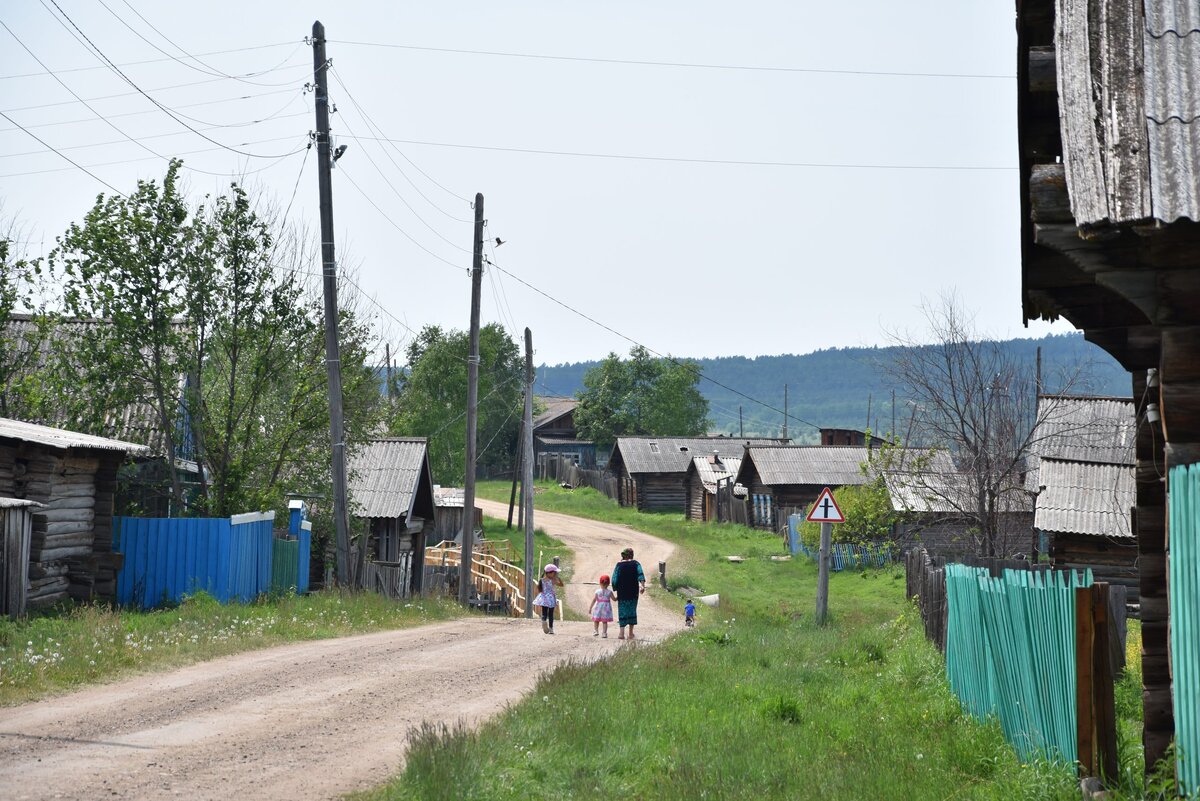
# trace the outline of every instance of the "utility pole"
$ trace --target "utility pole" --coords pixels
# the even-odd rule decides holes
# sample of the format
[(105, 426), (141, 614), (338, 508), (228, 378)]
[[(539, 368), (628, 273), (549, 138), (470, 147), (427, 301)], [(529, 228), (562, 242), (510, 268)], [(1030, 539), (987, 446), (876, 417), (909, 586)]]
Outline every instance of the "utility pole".
[(330, 143), (325, 29), (322, 23), (315, 21), (312, 28), (313, 64), (315, 83), (316, 140), (318, 152), (317, 162), (320, 199), (320, 219), (324, 305), (326, 362), (332, 454), (333, 513), (335, 526), (336, 580), (339, 586), (348, 586), (350, 582), (349, 529), (347, 505), (343, 402), (340, 366), (340, 349), (338, 331), (338, 307), (331, 178), (332, 157)]
[(784, 411), (782, 437), (784, 440), (788, 439), (788, 385), (785, 383)]
[(480, 303), (482, 272), (484, 212), (484, 199), (482, 193), (476, 193), (474, 207), (474, 230), (468, 368), (468, 393), (466, 415), (466, 443), (464, 509), (461, 541), (462, 545), (459, 576), (459, 602), (464, 605), (468, 603), (471, 580), (474, 539), (474, 529), (477, 415), (478, 393)]
[(739, 405), (739, 438), (744, 438), (744, 431), (743, 418), (742, 407), (743, 406)]
[(513, 524), (513, 516), (516, 503), (516, 498), (518, 483), (523, 472), (524, 458), (523, 441), (524, 443), (524, 420), (522, 420), (515, 456), (515, 466), (513, 472), (507, 520), (507, 528), (512, 530)]
[(390, 342), (385, 344), (385, 396), (390, 402), (392, 399), (392, 384), (391, 380), (392, 370), (392, 366), (390, 348)]
[(534, 378), (532, 354), (532, 331), (526, 326), (524, 333), (525, 342), (526, 384), (522, 437), (523, 464), (522, 468), (522, 506), (524, 510), (524, 543), (525, 585), (523, 589), (526, 599), (525, 618), (532, 618), (533, 612), (532, 604), (535, 569), (534, 557), (533, 484), (533, 461), (532, 402)]

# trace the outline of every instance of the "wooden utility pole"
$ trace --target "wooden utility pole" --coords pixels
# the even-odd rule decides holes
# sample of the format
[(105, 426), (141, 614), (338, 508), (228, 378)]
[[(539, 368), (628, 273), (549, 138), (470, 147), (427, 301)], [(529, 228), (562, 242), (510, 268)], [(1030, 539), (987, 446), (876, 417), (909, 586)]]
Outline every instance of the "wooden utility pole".
[(784, 409), (783, 424), (782, 437), (784, 440), (788, 439), (788, 385), (785, 383)]
[(743, 406), (739, 405), (739, 438), (744, 437), (744, 431), (743, 418), (742, 407)]
[(392, 369), (392, 365), (390, 349), (390, 341), (385, 344), (385, 396), (390, 402), (392, 399), (392, 384), (391, 379)]
[(526, 387), (525, 394), (522, 439), (523, 462), (522, 467), (522, 505), (524, 512), (524, 527), (525, 539), (524, 543), (525, 585), (523, 590), (526, 598), (525, 616), (530, 619), (533, 614), (532, 602), (535, 571), (533, 505), (533, 457), (532, 404), (534, 377), (532, 355), (533, 351), (531, 330), (527, 327), (524, 332), (525, 340)]
[(513, 516), (516, 503), (516, 498), (518, 483), (523, 472), (524, 458), (524, 451), (523, 447), (524, 437), (524, 420), (522, 420), (515, 456), (515, 464), (513, 472), (507, 520), (507, 528), (512, 530), (513, 524)]
[(482, 274), (484, 211), (484, 199), (482, 193), (476, 193), (474, 207), (473, 255), (468, 366), (468, 393), (466, 415), (466, 442), (464, 508), (462, 533), (459, 584), (459, 602), (464, 605), (468, 604), (471, 581), (474, 540), (474, 518), (476, 458), (479, 353), (480, 301)]
[(315, 81), (316, 142), (318, 151), (319, 207), (321, 237), (327, 382), (330, 411), (330, 430), (332, 453), (333, 514), (335, 527), (336, 581), (342, 587), (350, 584), (349, 529), (347, 505), (343, 402), (340, 367), (340, 349), (338, 331), (338, 308), (331, 179), (332, 156), (330, 142), (325, 28), (321, 22), (315, 21), (312, 28), (313, 70)]

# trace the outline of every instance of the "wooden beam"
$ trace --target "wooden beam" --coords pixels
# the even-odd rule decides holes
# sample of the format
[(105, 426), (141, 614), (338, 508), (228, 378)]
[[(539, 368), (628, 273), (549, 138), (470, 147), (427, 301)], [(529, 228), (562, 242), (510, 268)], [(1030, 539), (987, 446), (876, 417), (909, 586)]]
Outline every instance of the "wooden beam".
[(1030, 92), (1039, 93), (1050, 93), (1057, 96), (1058, 88), (1054, 46), (1030, 46), (1028, 53), (1028, 84)]
[(1046, 224), (1053, 223), (1074, 224), (1067, 187), (1065, 167), (1062, 163), (1055, 164), (1034, 164), (1031, 168), (1029, 187), (1031, 218), (1035, 223)]

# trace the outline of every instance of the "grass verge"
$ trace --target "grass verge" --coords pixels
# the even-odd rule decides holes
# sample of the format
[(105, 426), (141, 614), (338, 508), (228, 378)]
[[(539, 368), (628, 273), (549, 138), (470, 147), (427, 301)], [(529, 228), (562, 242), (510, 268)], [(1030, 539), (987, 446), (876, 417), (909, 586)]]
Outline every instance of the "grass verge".
[(22, 621), (0, 620), (0, 705), (10, 705), (87, 684), (111, 680), (138, 670), (169, 668), (239, 652), (295, 641), (320, 639), (417, 625), (462, 615), (458, 606), (438, 599), (398, 603), (377, 595), (327, 591), (303, 596), (266, 597), (256, 603), (222, 605), (206, 594), (195, 595), (174, 608), (145, 612), (119, 610), (101, 606), (81, 606), (59, 613), (33, 617)]
[[(775, 537), (739, 527), (688, 524), (678, 515), (646, 515), (619, 508), (593, 491), (541, 488), (537, 508), (629, 524), (679, 544), (679, 557), (669, 570), (672, 583), (722, 595), (720, 608), (701, 607), (700, 626), (657, 646), (626, 649), (610, 660), (587, 666), (569, 665), (541, 678), (533, 695), (477, 731), (429, 727), (414, 732), (406, 770), (389, 784), (355, 798), (370, 800), (649, 797), (712, 799), (1074, 799), (1079, 791), (1071, 769), (1044, 763), (1021, 763), (996, 725), (967, 718), (946, 684), (941, 656), (925, 641), (917, 617), (903, 597), (903, 568), (835, 574), (830, 587), (831, 626), (817, 629), (811, 620), (817, 568), (809, 561), (771, 561), (782, 549)], [(734, 553), (746, 559), (738, 565), (725, 559)]]

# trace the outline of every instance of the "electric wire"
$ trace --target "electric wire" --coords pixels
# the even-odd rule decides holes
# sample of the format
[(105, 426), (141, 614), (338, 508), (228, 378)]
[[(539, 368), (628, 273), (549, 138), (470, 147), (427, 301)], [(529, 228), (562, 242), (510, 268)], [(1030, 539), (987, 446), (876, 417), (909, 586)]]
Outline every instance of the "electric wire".
[[(562, 301), (497, 264), (489, 259), (489, 264), (533, 291), (574, 314), (652, 354), (661, 359), (665, 359), (675, 365), (693, 372), (696, 376), (765, 408), (783, 415), (784, 411), (765, 401), (753, 397), (708, 376), (696, 365), (683, 363), (669, 355), (661, 353), (641, 343)], [(788, 412), (787, 416), (789, 421), (794, 420), (802, 424), (810, 426), (819, 430), (820, 426)]]
[[(382, 141), (390, 145), (400, 156), (429, 181), (442, 190), (459, 200), (470, 204), (471, 200), (450, 190), (427, 173), (392, 142), (388, 140), (381, 128), (357, 100), (337, 70), (331, 68), (330, 73), (338, 83), (339, 87), (345, 92), (352, 105), (364, 120), (370, 130)], [(389, 158), (404, 178), (422, 198), (431, 206), (454, 221), (470, 223), (471, 219), (456, 216), (444, 209), (423, 193), (417, 185), (409, 178), (407, 174), (389, 155)], [(385, 155), (388, 149), (384, 148)]]
[(428, 146), (460, 149), (585, 158), (696, 164), (798, 168), (861, 169), (916, 171), (961, 171), (1004, 172), (1018, 170), (1016, 166), (970, 165), (919, 165), (834, 162), (804, 162), (722, 159), (568, 151), (441, 142), (425, 140), (391, 139), (384, 141)]
[[(147, 90), (153, 92), (163, 92), (181, 88), (185, 88), (220, 82), (225, 79), (215, 78), (210, 78), (201, 80), (168, 85)], [(79, 101), (73, 100), (65, 100), (47, 103), (11, 108), (4, 111), (24, 111), (72, 105)], [(85, 98), (89, 101), (105, 100), (126, 97), (138, 96), (140, 93), (136, 91), (131, 91)], [(293, 91), (295, 85), (292, 81), (287, 88), (274, 92), (261, 93), (265, 95)], [(211, 103), (222, 102), (232, 102), (232, 100), (254, 98), (262, 95), (247, 95), (237, 98), (233, 98), (226, 101), (206, 101)], [(56, 74), (62, 74), (70, 70), (56, 70)], [(180, 105), (184, 108), (202, 104), (197, 104)], [(48, 75), (52, 73), (39, 73), (39, 75)]]
[(330, 43), (355, 46), (467, 55), (554, 61), (712, 70), (870, 76), (935, 78), (1014, 80), (1014, 74), (920, 72), (847, 69), (813, 68), (679, 62), (556, 55), (422, 46), (399, 44), (329, 39)]
[(462, 270), (462, 266), (444, 258), (428, 248), (412, 236), (395, 222), (353, 179), (343, 167), (341, 173), (351, 185), (392, 227), (420, 249), (437, 260), (457, 270)]
[[(224, 55), (228, 54), (276, 48), (297, 44), (293, 41), (287, 41), (270, 44), (251, 46), (213, 51), (197, 54), (201, 56)], [(177, 60), (173, 58), (157, 58), (136, 61), (122, 62), (117, 66), (124, 67), (131, 67)], [(95, 66), (58, 69), (58, 73), (83, 72), (110, 69), (105, 65)], [(0, 75), (0, 80), (5, 80), (46, 76), (46, 72), (36, 72), (5, 75)], [(295, 49), (285, 60), (275, 67), (264, 72), (275, 71), (284, 67), (286, 62), (295, 53)], [(296, 48), (303, 46), (303, 41)]]
[(25, 133), (58, 155), (64, 160), (71, 164), (74, 168), (80, 170), (108, 188), (118, 196), (124, 197), (126, 196), (109, 183), (92, 172), (86, 167), (76, 162), (66, 155), (58, 151), (31, 131), (26, 130), (4, 112), (0, 112), (0, 116), (2, 116), (15, 126), (25, 131)]
[[(237, 154), (250, 158), (269, 159), (280, 159), (299, 152), (298, 150), (282, 154), (257, 154), (229, 146), (198, 131), (183, 120), (168, 108), (142, 89), (117, 66), (79, 27), (70, 16), (66, 14), (56, 0), (48, 1), (87, 43), (95, 54), (134, 89), (183, 127), (189, 129), (198, 136), (213, 144)], [(62, 22), (55, 16), (56, 21)], [(43, 0), (44, 5), (47, 0)]]

